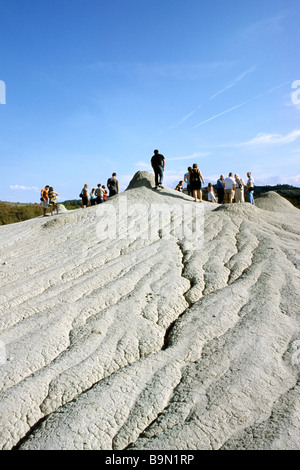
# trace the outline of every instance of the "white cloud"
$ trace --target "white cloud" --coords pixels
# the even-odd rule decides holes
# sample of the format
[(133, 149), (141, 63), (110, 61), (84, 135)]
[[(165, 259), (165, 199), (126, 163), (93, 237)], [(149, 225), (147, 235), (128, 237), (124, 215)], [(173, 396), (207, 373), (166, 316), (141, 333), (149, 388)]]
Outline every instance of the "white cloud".
[(241, 74), (236, 78), (228, 85), (210, 97), (210, 100), (212, 100), (216, 98), (219, 95), (232, 88), (233, 87), (249, 74), (255, 71), (256, 66), (252, 66), (252, 67)]
[(34, 191), (39, 191), (39, 188), (38, 188), (34, 186), (30, 186), (16, 185), (11, 185), (8, 187), (12, 190), (17, 190)]
[(194, 164), (194, 160), (198, 158), (204, 157), (210, 155), (210, 153), (208, 152), (196, 152), (192, 154), (191, 155), (175, 157), (168, 158), (167, 161), (179, 161), (184, 160), (182, 161), (189, 160), (190, 160), (192, 165), (193, 162)]
[(192, 128), (192, 129), (196, 129), (204, 124), (224, 115), (237, 109), (249, 103), (275, 91), (291, 82), (289, 80), (288, 82), (284, 82), (272, 88), (265, 92), (259, 94), (254, 97), (247, 100), (215, 115), (199, 123), (193, 127)]
[(293, 142), (300, 137), (300, 130), (295, 130), (290, 133), (286, 135), (274, 134), (259, 133), (257, 136), (249, 141), (242, 143), (236, 144), (237, 146), (241, 146), (264, 145), (280, 145), (287, 144)]

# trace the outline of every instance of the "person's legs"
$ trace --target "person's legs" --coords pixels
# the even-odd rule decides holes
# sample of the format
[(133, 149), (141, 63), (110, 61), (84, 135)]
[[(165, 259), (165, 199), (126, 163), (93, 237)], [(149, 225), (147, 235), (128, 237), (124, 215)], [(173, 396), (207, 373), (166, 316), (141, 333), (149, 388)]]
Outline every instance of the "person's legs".
[(225, 189), (224, 198), (224, 203), (227, 204), (229, 203), (229, 198), (228, 194), (229, 194), (227, 189)]
[(43, 215), (45, 218), (46, 214), (48, 205), (47, 201), (43, 201)]
[(161, 166), (158, 167), (159, 175), (159, 183), (157, 184), (162, 185), (163, 181), (164, 174), (163, 169), (163, 167)]
[(153, 169), (154, 169), (155, 181), (155, 187), (158, 187), (158, 182), (159, 174), (158, 167), (155, 166)]
[(248, 202), (253, 205), (255, 205), (253, 193), (253, 191), (248, 191)]
[(157, 187), (163, 183), (163, 178), (164, 174), (163, 171), (163, 167), (159, 165), (154, 167), (155, 179), (155, 186)]
[(222, 204), (224, 200), (224, 189), (221, 188), (217, 188), (218, 202), (220, 204)]

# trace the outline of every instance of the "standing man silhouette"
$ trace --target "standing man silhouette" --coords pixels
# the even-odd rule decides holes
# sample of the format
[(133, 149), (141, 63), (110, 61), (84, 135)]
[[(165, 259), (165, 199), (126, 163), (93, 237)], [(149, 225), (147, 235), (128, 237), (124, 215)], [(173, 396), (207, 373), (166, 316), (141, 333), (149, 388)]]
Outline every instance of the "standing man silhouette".
[(165, 167), (165, 160), (164, 156), (160, 154), (158, 150), (154, 150), (154, 154), (152, 158), (151, 159), (151, 164), (154, 171), (155, 177), (155, 188), (163, 188), (162, 182), (163, 182), (164, 171)]

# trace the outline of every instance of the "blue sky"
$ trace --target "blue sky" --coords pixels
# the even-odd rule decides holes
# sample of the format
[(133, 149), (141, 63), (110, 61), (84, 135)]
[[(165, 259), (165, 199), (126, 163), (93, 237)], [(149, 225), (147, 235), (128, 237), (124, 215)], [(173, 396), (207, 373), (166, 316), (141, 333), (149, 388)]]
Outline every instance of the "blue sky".
[(300, 2), (275, 0), (214, 0), (210, 2), (198, 0), (0, 0), (0, 27), (1, 34), (0, 57), (0, 200), (20, 202), (39, 202), (39, 190), (46, 184), (53, 185), (62, 200), (76, 198), (85, 182), (92, 188), (98, 183), (104, 184), (115, 170), (123, 190), (137, 170), (150, 170), (149, 161), (156, 147), (166, 158), (165, 183), (174, 188), (190, 164), (198, 163), (206, 182), (215, 182), (220, 173), (237, 172), (246, 179), (246, 172), (251, 170), (257, 184), (289, 183), (300, 187), (300, 68), (299, 61), (300, 39)]

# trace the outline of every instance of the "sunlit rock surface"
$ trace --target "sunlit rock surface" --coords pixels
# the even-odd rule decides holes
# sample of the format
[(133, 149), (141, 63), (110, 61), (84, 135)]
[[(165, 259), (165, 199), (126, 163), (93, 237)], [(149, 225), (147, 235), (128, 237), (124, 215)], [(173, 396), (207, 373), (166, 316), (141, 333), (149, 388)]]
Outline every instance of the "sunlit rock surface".
[[(246, 204), (221, 206), (206, 202), (195, 204), (193, 199), (169, 189), (155, 190), (151, 173), (138, 172), (125, 192), (98, 206), (0, 227), (0, 345), (1, 349), (0, 378), (0, 445), (2, 449), (191, 449), (300, 449), (299, 375), (300, 363), (299, 306), (300, 281), (299, 270), (300, 212), (274, 192), (257, 202), (256, 207)], [(160, 216), (161, 226), (156, 224), (160, 209), (170, 207), (170, 217)]]

